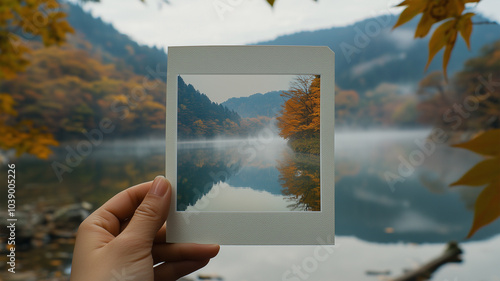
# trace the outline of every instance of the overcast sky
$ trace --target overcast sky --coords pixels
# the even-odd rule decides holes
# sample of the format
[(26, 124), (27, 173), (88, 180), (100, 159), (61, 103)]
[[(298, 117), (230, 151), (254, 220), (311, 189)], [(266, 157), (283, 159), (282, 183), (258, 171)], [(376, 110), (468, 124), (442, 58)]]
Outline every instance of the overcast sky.
[[(278, 36), (305, 30), (312, 30), (347, 25), (366, 18), (389, 13), (397, 15), (401, 9), (390, 8), (402, 0), (320, 0), (316, 3), (312, 0), (277, 0), (274, 8), (270, 7), (265, 0), (169, 0), (169, 4), (161, 4), (163, 0), (146, 0), (146, 5), (137, 0), (102, 0), (101, 3), (85, 3), (85, 10), (91, 10), (93, 14), (112, 24), (121, 32), (128, 35), (139, 43), (164, 47), (180, 45), (248, 44), (273, 39)], [(500, 22), (500, 0), (482, 0), (474, 10), (494, 19)]]
[(192, 84), (195, 88), (209, 97), (211, 101), (221, 103), (232, 97), (246, 97), (258, 93), (264, 94), (271, 91), (282, 90), (288, 90), (290, 81), (296, 76), (294, 75), (181, 75), (186, 84)]

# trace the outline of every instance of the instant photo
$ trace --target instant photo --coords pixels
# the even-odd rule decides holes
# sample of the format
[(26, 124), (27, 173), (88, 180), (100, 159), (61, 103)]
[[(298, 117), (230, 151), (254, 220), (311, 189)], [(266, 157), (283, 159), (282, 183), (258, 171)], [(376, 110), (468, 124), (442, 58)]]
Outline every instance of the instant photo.
[[(167, 241), (230, 244), (332, 244), (334, 232), (333, 124), (334, 108), (334, 54), (326, 47), (211, 46), (207, 47), (169, 47), (167, 91), (167, 176), (173, 184), (172, 208), (167, 225)], [(295, 234), (282, 236), (288, 230)]]
[(284, 211), (321, 211), (320, 172), (320, 75), (178, 75), (177, 154), (177, 211), (205, 212), (210, 211), (238, 211), (261, 212)]

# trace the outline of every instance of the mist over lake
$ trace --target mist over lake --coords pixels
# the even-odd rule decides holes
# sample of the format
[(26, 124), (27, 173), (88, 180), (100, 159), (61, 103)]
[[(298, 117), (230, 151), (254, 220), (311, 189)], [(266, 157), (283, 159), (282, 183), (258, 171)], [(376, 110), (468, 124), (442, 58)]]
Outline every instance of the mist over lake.
[[(396, 173), (400, 163), (399, 156), (406, 158), (411, 152), (419, 149), (415, 143), (415, 139), (424, 140), (431, 130), (374, 130), (367, 132), (354, 131), (338, 133), (335, 137), (335, 172), (336, 234), (342, 236), (354, 236), (366, 241), (387, 243), (397, 241), (421, 243), (428, 242), (444, 242), (465, 237), (473, 217), (473, 204), (480, 190), (466, 187), (449, 188), (448, 185), (481, 159), (475, 154), (443, 145), (437, 146), (434, 153), (425, 159), (404, 182), (396, 184), (392, 191), (383, 174), (388, 171)], [(19, 159), (19, 172), (24, 175), (19, 181), (18, 195), (28, 202), (44, 199), (46, 203), (60, 206), (83, 198), (98, 207), (115, 193), (139, 182), (146, 181), (165, 171), (165, 142), (161, 139), (105, 142), (98, 147), (71, 172), (64, 175), (64, 181), (60, 184), (50, 165), (51, 161), (66, 157), (64, 149), (51, 160), (42, 160), (30, 158)], [(228, 184), (245, 192), (248, 187), (269, 197), (279, 196), (281, 187), (278, 182), (268, 180), (279, 178), (273, 158), (280, 155), (276, 150), (264, 149), (256, 152), (266, 157), (256, 157), (245, 166), (241, 166), (245, 157), (223, 154), (218, 154), (225, 169), (214, 170), (215, 175), (222, 179), (228, 176)], [(483, 240), (499, 232), (500, 222), (495, 223), (476, 234), (471, 240)], [(217, 155), (217, 149), (211, 146), (209, 152)], [(47, 195), (58, 193), (57, 198)], [(186, 147), (199, 147), (198, 143)], [(228, 170), (232, 165), (238, 169)], [(220, 194), (225, 189), (221, 185)], [(453, 162), (453, 168), (447, 164)], [(196, 205), (196, 200), (190, 204)], [(43, 189), (36, 188), (43, 185)]]
[[(335, 134), (335, 169), (336, 239), (338, 244), (361, 250), (368, 256), (393, 255), (399, 251), (409, 252), (409, 247), (394, 243), (403, 242), (424, 244), (431, 243), (445, 243), (451, 240), (460, 240), (466, 235), (473, 217), (473, 205), (479, 190), (466, 187), (449, 188), (448, 184), (481, 159), (477, 156), (464, 150), (454, 149), (444, 145), (437, 146), (434, 153), (425, 159), (403, 183), (397, 184), (392, 191), (383, 176), (386, 171), (396, 172), (400, 163), (399, 156), (407, 158), (410, 153), (418, 148), (414, 140), (424, 140), (431, 130), (373, 130), (368, 132), (346, 131)], [(63, 206), (83, 199), (95, 206), (100, 206), (113, 195), (127, 187), (165, 173), (165, 139), (149, 139), (144, 140), (103, 142), (70, 173), (64, 174), (64, 181), (60, 184), (50, 165), (51, 161), (63, 159), (66, 155), (63, 148), (50, 160), (23, 158), (18, 160), (18, 172), (24, 176), (19, 178), (17, 192), (22, 201), (37, 202), (52, 206)], [(187, 207), (206, 210), (233, 210), (246, 211), (250, 208), (277, 211), (285, 210), (289, 204), (280, 193), (281, 185), (273, 180), (280, 177), (272, 158), (280, 156), (275, 146), (264, 146), (246, 166), (235, 169), (233, 174), (224, 169), (218, 176), (222, 179), (228, 176), (228, 182), (218, 182), (219, 193), (215, 196), (207, 196), (207, 200), (197, 200)], [(478, 232), (465, 246), (470, 256), (484, 248), (498, 247), (500, 240), (492, 238), (500, 231), (499, 221)], [(359, 276), (359, 280), (372, 280), (362, 274), (367, 267), (378, 268), (374, 259), (358, 265), (356, 256), (345, 254), (341, 260), (348, 259), (349, 272), (341, 273), (347, 276)], [(191, 151), (201, 148), (209, 148), (210, 153), (217, 153), (217, 145), (206, 142), (180, 144), (181, 150)], [(232, 258), (224, 253), (233, 253), (232, 247), (225, 249), (220, 261), (216, 262), (212, 270), (230, 262)], [(264, 256), (268, 248), (257, 247), (244, 253)], [(242, 163), (242, 157), (231, 157), (219, 153), (220, 158), (228, 157), (229, 164)], [(28, 262), (35, 256), (30, 252), (20, 252), (20, 259)], [(440, 245), (431, 247), (429, 257), (442, 250)], [(237, 199), (241, 205), (228, 201), (226, 195)], [(390, 267), (396, 269), (405, 263), (397, 262)], [(278, 252), (284, 255), (289, 252), (280, 248)], [(290, 251), (303, 251), (294, 246)], [(234, 138), (226, 142), (239, 143)], [(276, 138), (276, 145), (283, 141)], [(447, 163), (454, 163), (453, 169)], [(226, 147), (227, 143), (218, 147)], [(242, 155), (249, 157), (250, 153)]]
[[(311, 206), (300, 202), (319, 201), (319, 194), (306, 197), (307, 191), (291, 195), (284, 184), (296, 180), (289, 177), (298, 177), (297, 173), (302, 173), (306, 170), (297, 170), (295, 175), (289, 175), (284, 172), (291, 165), (289, 162), (296, 160), (300, 157), (303, 163), (306, 159), (311, 160), (319, 157), (310, 155), (295, 155), (285, 140), (275, 135), (266, 139), (262, 138), (232, 139), (225, 140), (221, 139), (207, 141), (187, 141), (178, 143), (178, 177), (177, 181), (178, 199), (177, 210), (196, 211), (292, 211), (309, 210), (320, 206)], [(320, 187), (315, 185), (312, 178), (308, 178), (308, 184), (302, 181), (303, 189)], [(319, 162), (311, 169), (319, 173)], [(194, 184), (189, 183), (194, 180)]]

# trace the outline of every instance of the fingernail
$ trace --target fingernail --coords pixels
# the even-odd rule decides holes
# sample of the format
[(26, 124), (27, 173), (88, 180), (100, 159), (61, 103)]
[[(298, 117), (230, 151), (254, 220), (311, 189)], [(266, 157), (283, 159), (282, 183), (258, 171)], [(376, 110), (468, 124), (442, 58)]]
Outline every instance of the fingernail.
[(166, 193), (168, 187), (167, 182), (165, 177), (161, 176), (157, 176), (154, 180), (152, 185), (149, 191), (150, 194), (153, 194), (161, 197), (162, 196)]

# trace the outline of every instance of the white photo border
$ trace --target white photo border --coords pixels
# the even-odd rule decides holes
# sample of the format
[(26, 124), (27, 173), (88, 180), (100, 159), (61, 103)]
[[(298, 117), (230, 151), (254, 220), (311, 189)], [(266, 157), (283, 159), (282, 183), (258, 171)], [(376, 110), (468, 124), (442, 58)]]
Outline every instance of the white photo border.
[[(328, 47), (304, 46), (181, 46), (183, 47), (168, 47), (166, 130), (166, 176), (172, 184), (172, 198), (167, 225), (166, 241), (178, 243), (188, 242), (227, 245), (311, 245), (326, 244), (333, 245), (334, 241), (334, 100), (335, 79), (334, 54)], [(178, 75), (204, 75), (203, 74), (236, 75), (288, 75), (311, 74), (320, 75), (320, 173), (321, 211), (287, 212), (188, 212), (176, 210), (177, 196), (176, 188), (177, 180), (177, 137)]]

